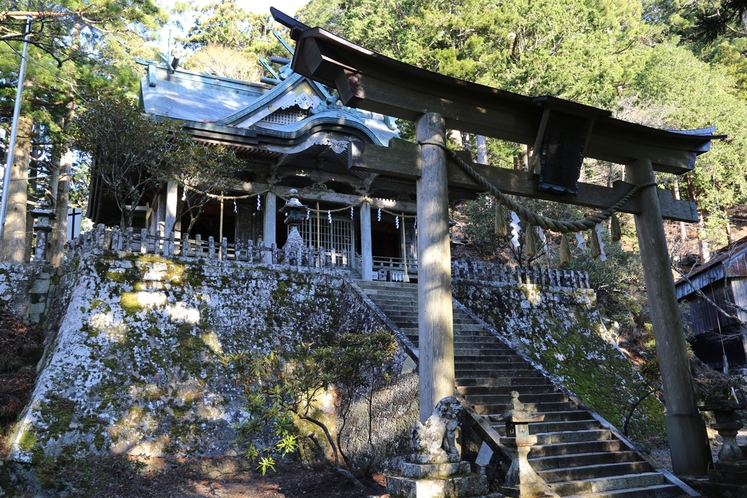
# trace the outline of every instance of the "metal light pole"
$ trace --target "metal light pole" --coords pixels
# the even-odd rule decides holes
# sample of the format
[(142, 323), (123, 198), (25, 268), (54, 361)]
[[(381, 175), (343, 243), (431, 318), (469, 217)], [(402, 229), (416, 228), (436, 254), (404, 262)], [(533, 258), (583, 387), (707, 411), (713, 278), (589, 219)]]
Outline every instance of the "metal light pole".
[(17, 135), (18, 122), (20, 115), (22, 94), (26, 67), (26, 61), (31, 30), (31, 16), (27, 16), (25, 34), (17, 87), (17, 91), (11, 128), (11, 133), (7, 156), (7, 161), (4, 173), (3, 190), (2, 202), (0, 206), (0, 243), (1, 243), (4, 232), (8, 199), (8, 193), (11, 177), (11, 171), (14, 160), (14, 153)]

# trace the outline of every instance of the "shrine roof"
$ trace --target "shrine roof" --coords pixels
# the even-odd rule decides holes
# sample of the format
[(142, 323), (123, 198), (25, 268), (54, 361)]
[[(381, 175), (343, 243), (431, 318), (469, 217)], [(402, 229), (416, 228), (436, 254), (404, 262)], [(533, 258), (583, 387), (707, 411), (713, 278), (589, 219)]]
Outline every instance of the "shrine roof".
[(150, 114), (182, 120), (206, 122), (212, 122), (245, 108), (271, 90), (269, 86), (216, 77), (184, 70), (168, 71), (165, 67), (149, 66), (148, 73), (141, 78), (141, 103), (144, 111)]
[(715, 127), (684, 131), (657, 129), (613, 118), (609, 111), (549, 96), (530, 97), (453, 78), (412, 66), (366, 49), (319, 28), (312, 28), (273, 8), (271, 12), (276, 20), (291, 29), (291, 37), (297, 42), (291, 68), (296, 72), (337, 89), (343, 104), (409, 120), (415, 120), (426, 112), (440, 113), (445, 119), (448, 128), (525, 144), (535, 144), (545, 111), (551, 109), (593, 121), (593, 127), (584, 150), (584, 156), (622, 164), (630, 164), (639, 159), (650, 159), (656, 171), (680, 174), (693, 169), (697, 155), (709, 150), (711, 140), (725, 137), (715, 134)]
[(299, 74), (291, 73), (275, 87), (149, 64), (147, 72), (141, 79), (140, 98), (141, 106), (145, 112), (158, 117), (177, 119), (184, 122), (184, 128), (194, 136), (205, 141), (224, 144), (236, 148), (261, 148), (278, 153), (293, 154), (315, 145), (344, 141), (348, 138), (385, 146), (391, 138), (399, 135), (393, 120), (382, 115), (341, 105), (319, 84)]

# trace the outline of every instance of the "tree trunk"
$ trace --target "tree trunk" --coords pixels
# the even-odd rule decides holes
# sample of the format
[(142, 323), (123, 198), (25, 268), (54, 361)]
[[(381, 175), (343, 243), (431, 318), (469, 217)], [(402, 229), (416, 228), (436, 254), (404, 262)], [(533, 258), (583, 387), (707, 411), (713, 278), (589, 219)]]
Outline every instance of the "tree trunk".
[(55, 267), (59, 266), (62, 262), (64, 255), (64, 248), (67, 238), (68, 211), (69, 207), (70, 182), (72, 170), (73, 156), (72, 151), (67, 151), (60, 159), (58, 174), (59, 177), (56, 190), (55, 203), (55, 218), (53, 230), (50, 235), (50, 240), (48, 257), (48, 261)]
[[(50, 237), (48, 260), (55, 268), (61, 264), (64, 256), (64, 249), (67, 239), (68, 214), (73, 160), (73, 152), (69, 150), (61, 155), (58, 151), (59, 164), (56, 188), (53, 193), (55, 205), (55, 219)], [(62, 127), (67, 131), (73, 121), (75, 114), (75, 103), (70, 94), (71, 101), (67, 104), (67, 113), (62, 122)], [(71, 47), (74, 51), (79, 49), (81, 23), (75, 23), (71, 35), (72, 43)], [(55, 144), (55, 146), (64, 149), (63, 144)]]
[(27, 244), (27, 201), (28, 175), (33, 125), (32, 118), (25, 116), (21, 116), (18, 121), (17, 138), (13, 164), (11, 170), (11, 178), (9, 187), (7, 207), (0, 258), (5, 263), (21, 264), (27, 260), (26, 248)]

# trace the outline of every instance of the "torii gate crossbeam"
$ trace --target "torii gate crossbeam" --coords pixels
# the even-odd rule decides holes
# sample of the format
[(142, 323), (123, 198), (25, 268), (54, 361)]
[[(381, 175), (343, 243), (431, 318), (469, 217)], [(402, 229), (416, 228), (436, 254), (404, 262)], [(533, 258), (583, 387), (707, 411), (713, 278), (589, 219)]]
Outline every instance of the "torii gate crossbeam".
[[(448, 184), (450, 179), (445, 154), (435, 143), (445, 143), (445, 129), (449, 128), (531, 145), (539, 143), (550, 110), (558, 110), (564, 115), (591, 123), (583, 151), (585, 156), (625, 165), (629, 180), (640, 185), (653, 183), (654, 171), (681, 174), (693, 169), (697, 155), (707, 151), (712, 139), (721, 137), (712, 134), (713, 129), (682, 133), (655, 129), (615, 119), (606, 111), (551, 97), (531, 98), (455, 79), (410, 66), (365, 49), (318, 28), (310, 28), (272, 8), (275, 19), (291, 29), (291, 36), (297, 43), (292, 65), (293, 70), (337, 89), (343, 104), (414, 121), (419, 143), (420, 171), (410, 173), (417, 181), (419, 261), (420, 409), (421, 419), (425, 420), (441, 397), (453, 394), (454, 382), (450, 260), (448, 241)], [(683, 475), (706, 475), (711, 459), (704, 423), (697, 409), (685, 346), (685, 340), (670, 269), (662, 215), (678, 220), (678, 215), (662, 213), (656, 187), (646, 187), (636, 193), (629, 211), (634, 212), (667, 408), (666, 423), (674, 473)], [(583, 204), (564, 195), (544, 194), (559, 202)]]

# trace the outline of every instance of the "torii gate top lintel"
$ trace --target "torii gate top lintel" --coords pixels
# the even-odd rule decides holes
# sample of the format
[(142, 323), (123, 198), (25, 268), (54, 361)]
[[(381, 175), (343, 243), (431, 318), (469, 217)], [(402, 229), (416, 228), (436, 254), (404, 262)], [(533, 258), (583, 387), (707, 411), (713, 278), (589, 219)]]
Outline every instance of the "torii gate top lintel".
[(609, 111), (550, 96), (530, 97), (457, 79), (415, 67), (363, 48), (319, 28), (311, 28), (274, 9), (275, 20), (291, 28), (292, 37), (297, 43), (292, 65), (294, 71), (337, 89), (344, 104), (395, 117), (415, 121), (425, 113), (434, 112), (442, 115), (448, 128), (534, 146), (546, 110), (551, 109), (594, 122), (584, 149), (584, 156), (620, 164), (629, 165), (642, 158), (649, 159), (655, 171), (680, 174), (693, 170), (696, 156), (708, 150), (711, 140), (725, 137), (716, 134), (714, 127), (684, 132), (661, 130), (613, 118)]

